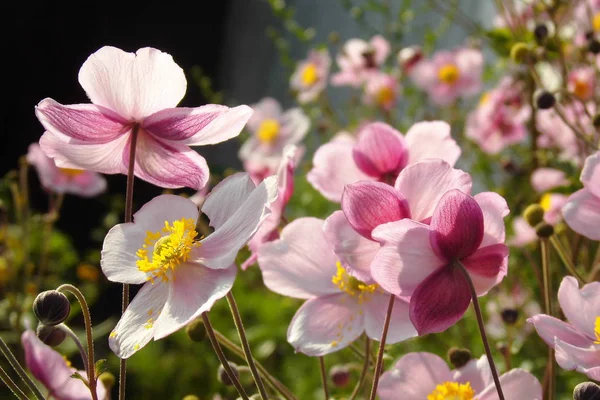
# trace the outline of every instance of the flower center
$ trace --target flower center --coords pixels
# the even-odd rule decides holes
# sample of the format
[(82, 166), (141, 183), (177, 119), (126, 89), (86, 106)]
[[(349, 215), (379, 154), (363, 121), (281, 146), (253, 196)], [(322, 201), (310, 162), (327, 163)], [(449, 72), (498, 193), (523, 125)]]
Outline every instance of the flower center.
[(446, 84), (452, 84), (456, 82), (459, 78), (460, 74), (458, 69), (455, 64), (445, 64), (439, 69), (438, 73), (438, 77), (440, 81)]
[(595, 322), (595, 333), (596, 339), (595, 344), (600, 344), (600, 316), (597, 316)]
[(485, 92), (481, 97), (479, 101), (479, 106), (482, 106), (486, 104), (490, 101), (490, 98), (491, 96), (489, 92)]
[(586, 100), (590, 95), (590, 85), (586, 81), (579, 79), (575, 79), (573, 89), (573, 93), (579, 98), (583, 100)]
[(348, 274), (344, 267), (342, 266), (340, 261), (336, 262), (337, 270), (337, 274), (332, 277), (332, 281), (340, 290), (349, 294), (349, 295), (358, 297), (359, 303), (363, 303), (373, 293), (380, 287), (376, 284), (368, 285), (365, 283)]
[(462, 384), (455, 382), (446, 382), (436, 386), (435, 390), (427, 396), (427, 400), (473, 400), (475, 393), (471, 386), (469, 382)]
[(390, 104), (394, 99), (394, 93), (392, 89), (392, 88), (386, 86), (382, 88), (377, 92), (376, 97), (376, 101), (378, 105), (383, 106)]
[(77, 169), (63, 168), (59, 168), (62, 174), (66, 175), (70, 178), (72, 178), (82, 174), (86, 171), (84, 170)]
[[(193, 246), (199, 245), (199, 242), (194, 241), (197, 234), (194, 220), (182, 218), (170, 224), (166, 221), (162, 231), (156, 232), (147, 231), (146, 237), (142, 246), (136, 254), (139, 258), (136, 263), (140, 271), (149, 274), (148, 280), (153, 282), (155, 278), (160, 278), (165, 281), (169, 280), (168, 272), (173, 270), (183, 262), (187, 261), (190, 252)], [(153, 247), (150, 253), (148, 249)]]
[(595, 32), (599, 32), (600, 30), (600, 12), (599, 12), (595, 14), (593, 18), (593, 29)]
[(280, 125), (278, 121), (274, 119), (265, 119), (261, 124), (258, 130), (257, 135), (258, 138), (262, 143), (269, 144), (276, 140), (279, 135), (280, 131)]
[(550, 210), (552, 202), (551, 200), (552, 200), (550, 193), (547, 193), (542, 196), (542, 197), (539, 204), (545, 212), (548, 212)]
[(315, 64), (313, 63), (308, 63), (303, 69), (301, 75), (301, 79), (303, 84), (307, 86), (310, 86), (317, 82), (318, 78), (319, 78), (317, 68)]

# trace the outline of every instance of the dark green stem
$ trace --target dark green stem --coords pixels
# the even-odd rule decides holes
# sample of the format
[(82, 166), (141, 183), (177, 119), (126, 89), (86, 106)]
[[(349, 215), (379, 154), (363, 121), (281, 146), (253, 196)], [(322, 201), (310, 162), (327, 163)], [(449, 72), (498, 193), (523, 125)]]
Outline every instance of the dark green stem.
[(318, 356), (321, 375), (322, 383), (324, 394), (324, 399), (327, 400), (329, 399), (329, 393), (327, 379), (327, 374), (325, 365), (324, 358), (325, 357), (321, 356), (319, 358)]
[[(540, 238), (542, 257), (543, 283), (545, 313), (550, 316), (552, 315), (552, 286), (550, 270), (550, 249), (548, 239)], [(554, 354), (553, 349), (549, 346), (547, 365), (547, 374), (548, 380), (546, 400), (553, 400), (554, 396)]]

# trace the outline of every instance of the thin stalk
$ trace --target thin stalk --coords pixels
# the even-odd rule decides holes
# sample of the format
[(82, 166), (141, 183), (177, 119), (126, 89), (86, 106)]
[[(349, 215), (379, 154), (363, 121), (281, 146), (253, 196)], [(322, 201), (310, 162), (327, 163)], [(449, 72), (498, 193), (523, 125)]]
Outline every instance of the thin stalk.
[(230, 380), (233, 384), (237, 390), (240, 396), (245, 400), (249, 400), (249, 398), (238, 378), (233, 371), (226, 358), (220, 346), (218, 341), (215, 336), (215, 334), (209, 319), (208, 314), (205, 312), (201, 314), (207, 334), (215, 352), (227, 374)]
[(64, 332), (71, 338), (78, 348), (84, 365), (86, 366), (90, 364), (88, 364), (88, 359), (86, 351), (83, 345), (78, 337), (68, 326), (63, 323), (56, 325), (56, 327)]
[[(0, 378), (18, 399), (23, 400), (28, 400), (26, 395), (24, 393), (16, 384), (10, 377), (2, 367), (0, 367)], [(42, 400), (45, 397), (41, 397)]]
[[(545, 313), (550, 316), (552, 315), (552, 300), (551, 293), (552, 287), (550, 269), (550, 248), (548, 243), (548, 239), (540, 238), (542, 257), (543, 283)], [(546, 400), (552, 400), (554, 397), (554, 354), (553, 349), (549, 347), (547, 364), (548, 382)]]
[(360, 391), (361, 388), (364, 383), (370, 364), (369, 360), (370, 352), (370, 339), (367, 337), (365, 337), (365, 361), (358, 381), (349, 399), (350, 400), (354, 400)]
[(264, 384), (254, 362), (254, 361), (244, 328), (240, 313), (233, 295), (231, 291), (226, 294), (226, 297), (233, 316), (235, 325), (243, 348), (246, 360), (251, 371), (252, 376), (255, 382), (261, 397), (264, 400), (268, 400), (268, 398)]
[(385, 319), (377, 358), (377, 362), (375, 368), (372, 386), (370, 396), (370, 400), (375, 400), (377, 394), (377, 390), (380, 377), (383, 366), (383, 358), (385, 347), (386, 340), (389, 327), (395, 299), (395, 295), (391, 294), (388, 305), (387, 312)]
[(578, 272), (570, 257), (566, 253), (564, 248), (560, 242), (555, 235), (550, 237), (550, 242), (561, 259), (563, 263), (569, 272), (575, 277), (576, 277), (580, 284), (585, 284), (586, 282), (585, 278)]
[(325, 400), (329, 400), (329, 393), (327, 380), (327, 376), (325, 364), (323, 355), (322, 357), (321, 355), (319, 358), (318, 356), (320, 369), (323, 388)]
[(43, 400), (44, 396), (15, 357), (8, 346), (4, 340), (0, 336), (0, 350), (11, 366), (17, 373), (27, 386), (38, 399)]
[(457, 259), (454, 264), (460, 270), (468, 284), (471, 294), (473, 304), (481, 336), (490, 368), (494, 381), (498, 395), (500, 400), (505, 400), (505, 398), (501, 386), (498, 373), (493, 359), (491, 350), (487, 336), (480, 306), (474, 285), (464, 265)]
[(73, 294), (77, 299), (79, 301), (84, 318), (85, 329), (86, 333), (87, 351), (87, 357), (88, 355), (86, 370), (88, 377), (90, 392), (93, 400), (97, 400), (97, 389), (96, 391), (97, 380), (95, 375), (94, 354), (94, 348), (92, 327), (91, 318), (88, 305), (83, 295), (78, 288), (69, 284), (64, 284), (55, 289), (60, 292), (67, 291)]

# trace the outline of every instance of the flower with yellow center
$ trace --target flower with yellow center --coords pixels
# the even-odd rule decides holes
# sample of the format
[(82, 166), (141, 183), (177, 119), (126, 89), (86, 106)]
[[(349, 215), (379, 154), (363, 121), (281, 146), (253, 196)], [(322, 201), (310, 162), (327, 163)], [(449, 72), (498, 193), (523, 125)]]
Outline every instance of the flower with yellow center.
[(484, 92), (479, 101), (479, 106), (482, 106), (486, 104), (490, 101), (490, 96), (491, 98), (490, 92)]
[(590, 86), (588, 82), (584, 80), (580, 79), (575, 79), (573, 83), (572, 92), (579, 98), (583, 100), (587, 99), (590, 95)]
[(552, 203), (552, 195), (549, 193), (545, 193), (542, 197), (539, 204), (545, 212), (547, 212), (551, 209)]
[(265, 119), (260, 125), (257, 131), (257, 136), (260, 141), (265, 144), (271, 144), (279, 137), (281, 127), (279, 121), (272, 119)]
[(306, 86), (310, 86), (314, 84), (318, 81), (319, 77), (319, 72), (318, 74), (317, 66), (313, 63), (307, 63), (302, 70), (301, 75), (301, 79), (302, 83)]
[(346, 270), (342, 265), (340, 261), (336, 262), (337, 274), (332, 277), (332, 282), (342, 291), (352, 296), (356, 296), (360, 305), (363, 301), (368, 300), (369, 296), (376, 291), (380, 287), (376, 284), (372, 284), (368, 285), (365, 283), (348, 274)]
[(600, 316), (597, 316), (595, 322), (595, 331), (596, 341), (593, 343), (597, 344), (600, 344)]
[(455, 64), (450, 63), (442, 66), (438, 71), (438, 78), (440, 82), (451, 85), (455, 83), (460, 77), (460, 72), (458, 68)]
[(600, 11), (593, 16), (593, 28), (594, 32), (600, 32)]
[(375, 100), (378, 105), (383, 106), (389, 105), (390, 103), (394, 101), (395, 95), (393, 89), (390, 87), (384, 86), (377, 92)]
[(475, 392), (471, 386), (469, 382), (462, 384), (455, 382), (446, 382), (436, 386), (435, 390), (427, 396), (427, 400), (474, 400)]
[(67, 177), (72, 178), (80, 175), (84, 173), (86, 171), (84, 170), (79, 169), (63, 168), (59, 168), (62, 174), (66, 175)]

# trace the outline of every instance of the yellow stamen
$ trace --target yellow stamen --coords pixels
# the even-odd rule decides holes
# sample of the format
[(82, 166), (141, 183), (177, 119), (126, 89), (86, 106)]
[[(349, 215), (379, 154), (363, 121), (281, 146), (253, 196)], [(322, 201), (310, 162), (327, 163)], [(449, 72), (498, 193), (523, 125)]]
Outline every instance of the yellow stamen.
[(280, 131), (280, 125), (278, 121), (274, 119), (265, 119), (261, 124), (257, 132), (257, 136), (260, 141), (266, 144), (270, 144), (276, 140), (279, 135)]
[(446, 382), (436, 386), (435, 390), (427, 396), (427, 400), (474, 400), (475, 392), (472, 388), (469, 382), (462, 384), (455, 382)]
[(550, 210), (552, 203), (552, 198), (550, 193), (547, 193), (542, 196), (542, 197), (539, 204), (545, 212), (548, 212)]
[(438, 77), (440, 81), (446, 84), (453, 84), (458, 80), (460, 76), (460, 72), (455, 64), (445, 64), (439, 69), (438, 73)]
[(304, 66), (304, 67), (301, 74), (301, 79), (302, 83), (306, 86), (310, 86), (317, 82), (319, 77), (316, 65), (313, 63), (309, 63)]
[(600, 32), (600, 11), (593, 16), (593, 30), (596, 32)]
[(573, 93), (579, 98), (583, 100), (586, 100), (590, 95), (590, 85), (586, 81), (578, 79), (575, 79), (573, 89)]
[(375, 284), (368, 285), (365, 283), (348, 274), (344, 267), (340, 264), (339, 260), (336, 264), (337, 268), (337, 274), (332, 277), (332, 281), (340, 290), (349, 294), (352, 296), (357, 296), (358, 300), (361, 304), (366, 300), (368, 300), (369, 296), (377, 290), (379, 286)]
[[(149, 274), (148, 280), (154, 281), (155, 278), (162, 278), (165, 282), (169, 280), (168, 272), (174, 270), (178, 265), (187, 261), (191, 248), (200, 244), (194, 240), (197, 235), (195, 228), (195, 221), (192, 219), (185, 219), (175, 220), (172, 224), (165, 220), (165, 225), (161, 232), (154, 232), (148, 231), (143, 245), (135, 254), (140, 258), (136, 263), (139, 270)], [(149, 248), (153, 246), (151, 254), (149, 254)]]
[(77, 169), (63, 168), (59, 168), (59, 169), (63, 174), (68, 176), (70, 178), (76, 177), (76, 176), (80, 175), (86, 171), (84, 170)]
[(387, 87), (383, 87), (377, 92), (376, 96), (376, 100), (377, 104), (381, 106), (385, 106), (394, 101), (395, 96), (393, 91), (392, 88), (385, 86)]
[(595, 333), (596, 339), (595, 344), (600, 344), (600, 316), (597, 316), (595, 322)]
[(67, 357), (63, 355), (63, 358), (67, 367), (71, 368), (72, 364), (67, 358)]

